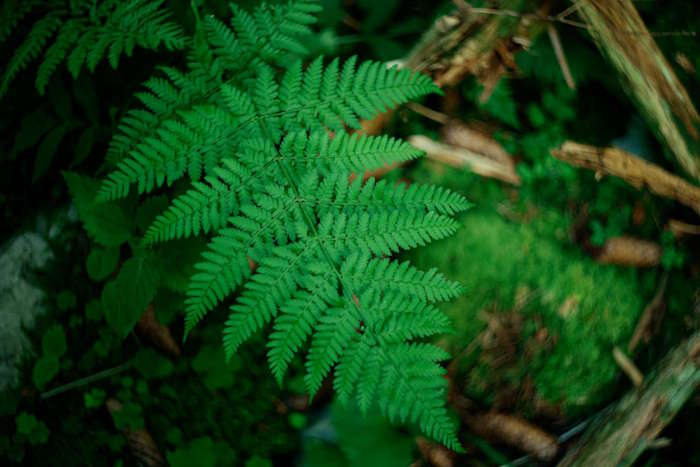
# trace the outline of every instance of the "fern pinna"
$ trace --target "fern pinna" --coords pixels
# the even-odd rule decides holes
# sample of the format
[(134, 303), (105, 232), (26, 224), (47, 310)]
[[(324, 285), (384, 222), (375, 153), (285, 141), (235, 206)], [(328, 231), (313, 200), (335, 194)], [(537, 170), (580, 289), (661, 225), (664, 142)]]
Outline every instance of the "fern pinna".
[(178, 25), (168, 21), (168, 12), (161, 8), (164, 0), (8, 0), (0, 8), (0, 42), (6, 40), (19, 21), (31, 14), (41, 15), (4, 68), (0, 81), (0, 97), (6, 94), (12, 81), (21, 70), (27, 67), (29, 62), (39, 56), (47, 43), (53, 38), (53, 42), (45, 51), (37, 72), (36, 89), (43, 94), (51, 76), (59, 64), (65, 61), (71, 74), (76, 78), (84, 64), (92, 72), (106, 54), (111, 67), (116, 68), (122, 53), (130, 56), (135, 46), (156, 50), (161, 44), (170, 49), (183, 49), (186, 43), (184, 33)]
[[(99, 198), (106, 201), (127, 196), (134, 184), (140, 194), (188, 176), (192, 181), (191, 189), (173, 200), (169, 208), (155, 219), (144, 237), (147, 244), (208, 233), (213, 237), (190, 283), (186, 303), (186, 334), (224, 299), (238, 292), (223, 333), (224, 348), (229, 357), (252, 335), (271, 323), (268, 358), (273, 374), (280, 382), (294, 355), (307, 347), (305, 381), (311, 397), (334, 368), (334, 387), (342, 402), (354, 397), (364, 412), (375, 402), (390, 419), (417, 422), (424, 432), (454, 449), (459, 449), (456, 427), (445, 405), (446, 374), (439, 362), (449, 357), (443, 350), (419, 339), (450, 330), (447, 318), (432, 303), (458, 296), (461, 287), (433, 270), (426, 272), (388, 258), (391, 254), (451, 235), (459, 226), (451, 216), (470, 205), (464, 198), (440, 187), (396, 184), (350, 177), (378, 167), (419, 157), (422, 153), (406, 143), (386, 136), (362, 136), (346, 133), (346, 127), (359, 128), (359, 121), (414, 98), (439, 90), (428, 77), (379, 63), (334, 60), (325, 65), (320, 57), (304, 68), (300, 61), (289, 61), (291, 55), (305, 52), (300, 39), (307, 34), (319, 7), (313, 1), (294, 1), (282, 6), (261, 6), (251, 14), (234, 6), (230, 26), (210, 16), (199, 19), (186, 73), (168, 67), (144, 84), (147, 90), (137, 95), (144, 107), (129, 111), (109, 149), (109, 158), (117, 167), (102, 183)], [(249, 258), (259, 266), (251, 273)]]

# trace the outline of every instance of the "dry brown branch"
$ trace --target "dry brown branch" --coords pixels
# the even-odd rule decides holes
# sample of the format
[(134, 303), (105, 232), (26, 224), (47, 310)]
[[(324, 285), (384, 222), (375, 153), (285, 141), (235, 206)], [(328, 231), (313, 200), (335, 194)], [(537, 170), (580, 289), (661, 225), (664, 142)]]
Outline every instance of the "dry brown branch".
[(655, 372), (647, 378), (647, 382), (643, 388), (632, 390), (613, 407), (599, 415), (589, 426), (581, 439), (575, 447), (569, 450), (558, 466), (631, 466), (644, 450), (654, 446), (655, 441), (664, 427), (668, 425), (687, 400), (694, 394), (700, 381), (700, 332), (696, 332), (687, 340), (671, 351), (657, 366)]
[[(657, 46), (631, 0), (586, 0), (575, 2), (579, 6), (578, 13), (586, 22), (590, 33), (601, 50), (620, 74), (625, 89), (629, 92), (648, 121), (660, 137), (661, 141), (669, 147), (679, 164), (696, 180), (700, 180), (700, 157), (698, 153), (698, 145), (700, 117), (687, 92), (676, 76), (674, 71)], [(631, 30), (637, 34), (630, 34)]]
[(690, 224), (674, 219), (670, 219), (668, 223), (668, 229), (673, 233), (676, 238), (689, 235), (700, 235), (700, 225), (696, 225)]
[(603, 264), (611, 264), (634, 267), (652, 267), (656, 266), (660, 263), (663, 251), (660, 245), (646, 240), (628, 236), (610, 237), (605, 242), (601, 250), (596, 257), (597, 261)]
[(634, 363), (617, 345), (613, 350), (613, 357), (615, 361), (620, 368), (631, 381), (635, 387), (641, 387), (644, 378), (641, 372)]
[[(457, 84), (467, 75), (475, 75), (485, 88), (481, 98), (487, 98), (501, 77), (510, 69), (515, 69), (514, 54), (521, 50), (535, 38), (543, 29), (542, 23), (527, 15), (519, 17), (515, 20), (499, 16), (490, 17), (476, 12), (469, 6), (463, 2), (462, 7), (456, 8), (452, 13), (439, 17), (423, 35), (418, 43), (408, 55), (399, 61), (404, 67), (430, 74), (439, 86), (449, 86)], [(368, 121), (363, 121), (360, 133), (373, 135), (378, 133), (394, 113), (386, 112)], [(550, 1), (546, 0), (537, 12), (529, 12), (541, 15), (549, 10)], [(514, 0), (504, 0), (504, 7), (511, 6), (515, 7), (521, 2)]]
[(426, 152), (429, 158), (451, 166), (457, 168), (467, 168), (473, 172), (484, 177), (493, 178), (515, 185), (520, 185), (521, 181), (515, 170), (513, 165), (508, 165), (503, 163), (489, 158), (466, 149), (438, 142), (422, 135), (415, 135), (408, 138), (409, 143), (417, 148)]
[(153, 304), (150, 304), (146, 309), (136, 324), (135, 328), (139, 335), (147, 339), (154, 345), (161, 350), (175, 357), (181, 356), (181, 351), (169, 328), (156, 320)]
[(627, 348), (630, 353), (634, 351), (639, 343), (643, 341), (647, 344), (654, 333), (654, 329), (658, 327), (665, 311), (665, 306), (664, 295), (668, 280), (668, 274), (664, 273), (656, 293), (652, 300), (645, 308), (637, 324), (633, 335), (628, 344)]
[[(159, 450), (153, 438), (145, 428), (136, 430), (126, 429), (123, 430), (129, 448), (135, 458), (139, 463), (148, 467), (159, 467), (167, 465), (165, 460)], [(122, 410), (122, 403), (113, 398), (109, 398), (104, 402), (111, 415)]]
[(472, 432), (487, 439), (505, 444), (525, 452), (542, 461), (551, 461), (557, 455), (558, 447), (556, 437), (533, 424), (517, 416), (502, 413), (489, 412), (482, 414), (462, 417)]
[(451, 120), (441, 128), (441, 136), (444, 143), (463, 148), (509, 166), (514, 166), (513, 158), (504, 150), (500, 144), (485, 132), (477, 128), (468, 126), (457, 120)]
[(417, 103), (410, 102), (406, 104), (406, 107), (424, 117), (441, 124), (446, 125), (450, 121), (450, 117), (444, 113), (434, 110)]
[(601, 148), (568, 141), (558, 150), (552, 150), (552, 155), (558, 159), (576, 166), (593, 170), (603, 175), (607, 174), (617, 176), (638, 189), (647, 188), (654, 193), (677, 201), (693, 209), (700, 214), (700, 188), (676, 176), (653, 164), (617, 148)]

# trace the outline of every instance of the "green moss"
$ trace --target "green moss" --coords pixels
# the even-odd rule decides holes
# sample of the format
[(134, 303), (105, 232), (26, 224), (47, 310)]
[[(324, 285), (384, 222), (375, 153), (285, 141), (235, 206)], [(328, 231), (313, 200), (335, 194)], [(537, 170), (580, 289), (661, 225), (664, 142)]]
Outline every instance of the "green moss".
[[(487, 403), (496, 403), (504, 385), (522, 395), (530, 381), (534, 384), (535, 397), (525, 401), (526, 408), (532, 408), (535, 399), (560, 407), (566, 415), (573, 415), (590, 406), (603, 401), (618, 372), (611, 352), (615, 345), (625, 345), (644, 306), (635, 270), (599, 265), (566, 243), (567, 218), (553, 212), (544, 212), (528, 223), (509, 222), (495, 213), (475, 210), (462, 217), (463, 227), (455, 237), (416, 251), (411, 258), (420, 267), (436, 267), (464, 285), (465, 293), (457, 300), (443, 306), (454, 321), (457, 332), (445, 342), (459, 360), (467, 394)], [(496, 320), (506, 324), (514, 335), (514, 349), (499, 348), (498, 331), (490, 346), (483, 343), (489, 322)]]

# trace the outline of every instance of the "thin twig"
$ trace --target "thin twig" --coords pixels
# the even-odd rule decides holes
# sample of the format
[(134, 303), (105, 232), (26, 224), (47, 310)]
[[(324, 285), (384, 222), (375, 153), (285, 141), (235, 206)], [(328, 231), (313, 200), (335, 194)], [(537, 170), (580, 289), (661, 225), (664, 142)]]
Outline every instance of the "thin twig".
[(417, 103), (411, 102), (406, 104), (406, 107), (418, 114), (431, 120), (444, 125), (450, 121), (450, 117), (443, 113), (429, 108)]
[(648, 340), (651, 335), (652, 324), (659, 321), (658, 317), (663, 311), (663, 300), (669, 276), (668, 272), (665, 272), (658, 287), (657, 291), (651, 302), (645, 308), (638, 322), (632, 337), (628, 344), (628, 352), (633, 352), (641, 340)]
[(575, 90), (576, 86), (566, 59), (559, 35), (555, 27), (551, 23), (547, 25), (547, 30), (554, 52), (567, 85), (570, 89)]
[(670, 173), (658, 166), (620, 149), (614, 148), (602, 148), (566, 141), (559, 150), (552, 150), (551, 154), (556, 158), (575, 166), (587, 168), (603, 175), (608, 174), (618, 177), (638, 189), (647, 188), (658, 195), (675, 200), (693, 209), (700, 214), (700, 188), (675, 175)]
[[(583, 22), (568, 19), (559, 15), (542, 15), (530, 13), (522, 13), (512, 10), (471, 7), (466, 10), (471, 13), (486, 15), (501, 16), (525, 19), (555, 23), (560, 23), (579, 28), (584, 29), (588, 28), (587, 24)], [(644, 35), (649, 34), (653, 36), (663, 37), (676, 36), (685, 36), (696, 37), (697, 31), (657, 31), (659, 32), (630, 30), (628, 31), (617, 31), (621, 33), (633, 35)]]
[(127, 370), (131, 367), (135, 360), (135, 358), (122, 364), (99, 372), (83, 378), (78, 379), (66, 384), (57, 387), (53, 389), (40, 394), (40, 399), (44, 400), (57, 395), (93, 382), (113, 376)]
[(631, 380), (635, 387), (641, 387), (644, 378), (641, 372), (634, 363), (617, 345), (613, 350), (613, 357), (615, 361), (625, 374)]

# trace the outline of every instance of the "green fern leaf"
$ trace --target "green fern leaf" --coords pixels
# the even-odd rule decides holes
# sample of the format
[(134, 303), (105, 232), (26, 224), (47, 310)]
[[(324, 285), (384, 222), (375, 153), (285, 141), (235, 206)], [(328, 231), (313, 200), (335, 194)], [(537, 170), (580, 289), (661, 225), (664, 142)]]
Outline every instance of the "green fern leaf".
[[(344, 403), (354, 398), (364, 412), (375, 402), (391, 421), (416, 423), (424, 433), (457, 450), (456, 426), (445, 405), (445, 371), (439, 362), (450, 357), (438, 347), (416, 342), (450, 330), (449, 320), (432, 302), (454, 298), (461, 292), (460, 286), (433, 270), (425, 272), (391, 259), (389, 255), (452, 235), (459, 225), (453, 216), (471, 206), (462, 196), (438, 187), (414, 184), (409, 186), (356, 177), (366, 171), (420, 157), (423, 153), (396, 138), (350, 135), (345, 129), (416, 97), (440, 91), (427, 76), (373, 62), (313, 60), (306, 68), (289, 56), (303, 53), (300, 38), (309, 34), (318, 5), (309, 1), (293, 1), (281, 6), (261, 6), (251, 13), (233, 5), (230, 26), (209, 16), (199, 21), (187, 71), (164, 68), (136, 95), (141, 107), (127, 112), (108, 151), (116, 169), (102, 182), (98, 200), (123, 198), (133, 189), (143, 194), (188, 177), (192, 186), (155, 219), (144, 235), (145, 245), (196, 235), (213, 235), (187, 289), (185, 334), (228, 297), (233, 299), (223, 333), (223, 346), (229, 359), (253, 334), (272, 328), (267, 343), (269, 369), (280, 384), (295, 354), (305, 355), (305, 383), (312, 398), (329, 375), (335, 371), (334, 388)], [(128, 45), (110, 41), (119, 53)]]

